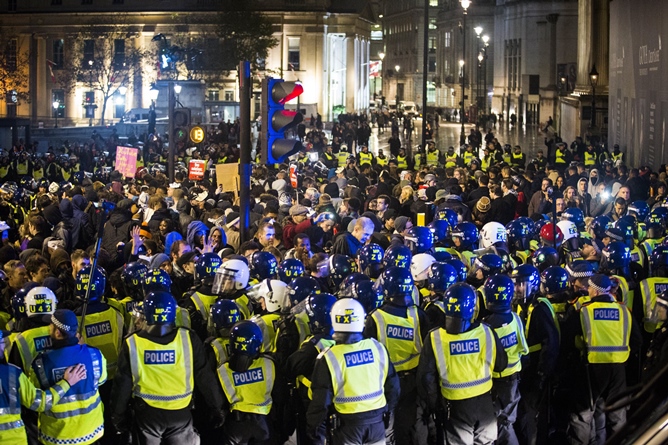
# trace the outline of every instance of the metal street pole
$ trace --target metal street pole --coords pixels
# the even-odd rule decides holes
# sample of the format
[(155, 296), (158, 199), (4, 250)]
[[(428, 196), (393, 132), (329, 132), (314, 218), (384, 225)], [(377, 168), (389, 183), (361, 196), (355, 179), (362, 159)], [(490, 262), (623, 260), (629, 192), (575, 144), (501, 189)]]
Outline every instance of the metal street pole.
[(426, 150), (427, 117), (427, 85), (429, 50), (428, 46), (429, 44), (429, 0), (424, 0), (424, 16), (423, 29), (424, 27), (423, 36), (423, 74), (422, 97), (422, 136), (421, 143), (423, 150)]
[[(244, 61), (239, 63), (240, 109), (240, 161), (239, 165), (240, 185), (240, 243), (246, 242), (250, 223), (250, 189), (251, 167), (251, 112), (250, 108), (252, 88), (252, 83), (250, 62)], [(263, 125), (269, 125), (269, 122), (262, 122)]]
[(465, 105), (465, 99), (466, 57), (466, 28), (467, 8), (464, 8), (463, 11), (462, 46), (463, 48), (462, 59), (464, 62), (462, 66), (461, 94), (461, 100), (460, 119), (461, 123), (460, 140), (460, 145), (464, 145), (466, 139), (464, 123)]
[(172, 80), (168, 82), (168, 106), (169, 110), (168, 137), (169, 144), (168, 149), (169, 156), (168, 163), (168, 174), (170, 183), (174, 182), (175, 163), (174, 161), (176, 150), (176, 141), (174, 135), (175, 130), (174, 113), (176, 102), (174, 89)]

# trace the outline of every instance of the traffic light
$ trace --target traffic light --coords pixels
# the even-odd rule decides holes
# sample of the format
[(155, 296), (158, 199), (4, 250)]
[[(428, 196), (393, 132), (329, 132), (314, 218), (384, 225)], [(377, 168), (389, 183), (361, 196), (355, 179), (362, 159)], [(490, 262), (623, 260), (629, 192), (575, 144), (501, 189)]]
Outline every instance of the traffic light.
[(262, 140), (261, 161), (265, 164), (276, 164), (284, 162), (288, 157), (302, 149), (302, 143), (296, 139), (286, 139), (285, 133), (302, 122), (303, 116), (300, 112), (285, 110), (285, 104), (303, 93), (303, 88), (300, 82), (286, 82), (281, 79), (268, 78), (263, 80), (262, 89)]
[(174, 140), (176, 144), (183, 143), (187, 142), (189, 137), (190, 127), (191, 114), (191, 110), (187, 108), (175, 108), (172, 117), (174, 121)]

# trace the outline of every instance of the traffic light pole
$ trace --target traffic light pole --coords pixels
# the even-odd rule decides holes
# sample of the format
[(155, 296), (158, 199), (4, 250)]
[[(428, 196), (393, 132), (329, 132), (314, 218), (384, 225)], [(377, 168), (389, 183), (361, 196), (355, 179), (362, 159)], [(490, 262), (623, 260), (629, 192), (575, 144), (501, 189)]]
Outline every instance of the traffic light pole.
[[(250, 62), (244, 61), (239, 63), (240, 103), (240, 161), (239, 166), (240, 186), (240, 243), (246, 242), (250, 223), (250, 197), (251, 157), (251, 112), (250, 107), (251, 101), (252, 83)], [(267, 121), (262, 123), (263, 126), (268, 125)]]
[(175, 124), (174, 112), (175, 110), (176, 102), (174, 89), (172, 80), (171, 82), (170, 80), (168, 88), (169, 123), (168, 126), (169, 154), (168, 163), (168, 174), (170, 183), (174, 183), (175, 164), (174, 160), (176, 151)]

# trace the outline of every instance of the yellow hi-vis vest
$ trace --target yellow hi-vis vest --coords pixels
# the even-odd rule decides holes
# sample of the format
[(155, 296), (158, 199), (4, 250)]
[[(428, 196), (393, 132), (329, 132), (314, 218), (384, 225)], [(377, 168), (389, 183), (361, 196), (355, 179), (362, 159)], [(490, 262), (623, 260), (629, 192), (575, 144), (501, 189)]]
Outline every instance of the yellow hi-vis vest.
[(492, 389), (492, 378), (491, 374), (494, 367), (496, 352), (496, 346), (491, 327), (481, 323), (478, 327), (466, 332), (456, 335), (450, 334), (443, 328), (432, 330), (430, 336), (440, 378), (441, 394), (446, 400), (460, 400), (472, 398), (484, 394)]
[(24, 373), (16, 366), (9, 364), (0, 364), (0, 443), (7, 444), (28, 445), (24, 424), (21, 417), (21, 404), (32, 411), (43, 412), (52, 409), (70, 388), (69, 384), (64, 380), (60, 380), (57, 384), (46, 390), (36, 388)]
[(625, 278), (621, 276), (617, 275), (612, 275), (612, 278), (614, 278), (618, 281), (619, 285), (618, 291), (621, 295), (621, 300), (618, 300), (625, 304), (629, 308), (633, 308), (634, 292), (630, 290), (627, 282)]
[(651, 333), (655, 332), (657, 328), (659, 328), (662, 323), (657, 324), (649, 321), (655, 306), (657, 296), (661, 294), (663, 291), (668, 290), (668, 278), (660, 277), (650, 277), (640, 282), (639, 285), (640, 292), (643, 304), (644, 316), (644, 328), (646, 332)]
[(640, 266), (644, 268), (645, 263), (645, 259), (639, 246), (636, 245), (630, 252), (631, 260), (631, 262), (637, 262)]
[(451, 155), (446, 155), (445, 166), (447, 168), (455, 167), (457, 166), (458, 156), (455, 154)]
[(347, 160), (350, 155), (350, 153), (342, 151), (340, 151), (335, 155), (337, 156), (338, 164), (339, 167), (345, 167), (346, 165)]
[[(311, 381), (309, 376), (300, 375), (296, 379), (297, 387), (302, 386), (306, 387), (308, 389), (307, 394), (309, 399), (312, 400)], [(314, 342), (314, 346), (319, 353), (321, 353), (325, 350), (335, 345), (335, 340), (322, 338), (315, 343)], [(313, 337), (312, 336), (302, 342), (302, 346), (310, 341)]]
[(372, 312), (371, 316), (376, 324), (378, 341), (387, 348), (390, 358), (397, 372), (408, 371), (416, 368), (418, 364), (419, 356), (422, 349), (422, 338), (420, 334), (419, 320), (416, 306), (411, 306), (407, 308), (407, 317), (405, 318), (389, 314), (381, 308)]
[[(532, 313), (537, 304), (541, 302), (545, 304), (548, 308), (552, 316), (555, 325), (560, 336), (560, 326), (558, 320), (557, 315), (554, 308), (552, 304), (548, 299), (543, 297), (539, 297), (535, 305), (531, 304), (528, 309), (527, 319), (525, 331), (525, 338), (529, 338), (529, 330), (531, 323)], [(542, 344), (539, 343), (535, 345), (529, 345), (528, 353), (531, 353), (539, 351), (542, 349)]]
[(252, 314), (251, 309), (250, 301), (247, 295), (244, 294), (234, 300), (243, 316), (245, 320), (250, 319)]
[(329, 369), (331, 377), (334, 397), (333, 401), (335, 410), (342, 414), (351, 414), (365, 412), (380, 409), (386, 406), (386, 401), (384, 393), (384, 385), (389, 369), (389, 359), (386, 348), (374, 339), (365, 339), (359, 342), (351, 344), (337, 344), (326, 350), (322, 355)]
[(39, 168), (35, 167), (33, 170), (33, 178), (37, 181), (38, 181), (43, 178), (44, 178), (44, 169), (40, 167)]
[(585, 348), (586, 357), (589, 363), (597, 364), (625, 363), (630, 355), (629, 343), (631, 331), (631, 313), (625, 305), (614, 302), (590, 302), (583, 306), (580, 312), (580, 316), (586, 349)]
[(191, 326), (190, 317), (186, 309), (179, 306), (177, 306), (176, 316), (175, 320), (175, 324), (176, 328), (181, 327), (190, 329)]
[[(107, 369), (108, 379), (113, 379), (117, 370), (117, 364), (123, 339), (123, 334), (124, 322), (122, 314), (114, 308), (110, 307), (102, 312), (86, 314), (83, 332), (83, 339), (86, 344), (97, 348), (101, 351), (107, 362)], [(77, 317), (79, 322), (81, 322), (81, 317)]]
[(24, 162), (17, 162), (15, 165), (17, 175), (23, 176), (28, 174), (29, 166), (28, 162)]
[(279, 314), (273, 313), (253, 317), (251, 321), (255, 322), (261, 329), (263, 333), (263, 344), (260, 352), (275, 352), (275, 342), (277, 331), (278, 323), (281, 317)]
[(18, 347), (19, 352), (22, 362), (22, 366), (24, 371), (29, 377), (33, 374), (32, 363), (39, 353), (52, 347), (52, 340), (49, 334), (49, 326), (44, 326), (27, 330), (17, 335), (12, 346), (13, 347)]
[(381, 158), (379, 155), (376, 159), (378, 167), (379, 166), (384, 167), (388, 162), (388, 158), (386, 157)]
[(275, 366), (273, 360), (265, 356), (261, 356), (252, 362), (247, 371), (243, 372), (237, 372), (230, 370), (228, 362), (218, 369), (218, 376), (223, 390), (230, 404), (230, 411), (237, 411), (256, 414), (268, 415), (273, 403), (271, 395), (275, 379)]
[(1, 179), (5, 178), (8, 174), (11, 166), (9, 165), (2, 165), (4, 166), (0, 166), (0, 179)]
[(462, 156), (464, 164), (467, 166), (470, 165), (470, 164), (475, 157), (475, 153), (471, 152), (465, 151)]
[(612, 158), (615, 162), (619, 160), (622, 160), (623, 156), (623, 154), (624, 153), (620, 152), (616, 154), (613, 152), (611, 155)]
[(596, 163), (596, 153), (591, 153), (587, 150), (584, 154), (584, 165), (587, 166), (594, 166)]
[(481, 159), (481, 163), (480, 167), (482, 171), (486, 172), (489, 168), (491, 164), (492, 160), (492, 157), (490, 156), (485, 156)]
[(565, 164), (566, 162), (566, 153), (560, 149), (555, 150), (555, 164)]
[(438, 165), (439, 157), (440, 152), (437, 150), (433, 150), (435, 151), (427, 151), (426, 155), (427, 165), (433, 166), (437, 166)]
[(130, 362), (133, 379), (133, 395), (142, 399), (151, 407), (167, 410), (177, 410), (185, 408), (190, 405), (194, 388), (192, 346), (187, 329), (178, 328), (175, 338), (169, 344), (163, 345), (151, 341), (134, 334), (126, 339), (129, 349)]
[(361, 152), (358, 154), (360, 161), (360, 165), (364, 164), (365, 163), (371, 164), (373, 159), (373, 155), (371, 153), (367, 153)]
[(229, 349), (230, 341), (229, 337), (227, 338), (223, 338), (219, 337), (211, 340), (210, 345), (212, 347), (216, 360), (216, 368), (219, 368), (225, 363), (229, 360)]
[(406, 169), (408, 168), (407, 157), (405, 156), (397, 156), (396, 161), (397, 159), (397, 165), (399, 169)]
[(196, 292), (190, 297), (193, 302), (195, 306), (202, 316), (204, 321), (207, 321), (209, 318), (209, 312), (212, 305), (214, 304), (218, 297), (214, 295), (207, 295), (197, 292)]
[(528, 354), (528, 348), (523, 328), (523, 324), (518, 314), (512, 312), (513, 321), (505, 325), (494, 329), (508, 356), (508, 364), (505, 370), (500, 373), (492, 373), (493, 378), (507, 377), (521, 371), (521, 357)]

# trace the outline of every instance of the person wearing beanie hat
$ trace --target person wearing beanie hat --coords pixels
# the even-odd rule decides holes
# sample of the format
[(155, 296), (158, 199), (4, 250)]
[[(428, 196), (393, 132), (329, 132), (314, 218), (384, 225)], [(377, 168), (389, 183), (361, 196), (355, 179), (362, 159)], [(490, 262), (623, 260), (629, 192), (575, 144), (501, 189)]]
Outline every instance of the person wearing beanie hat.
[(395, 234), (402, 234), (407, 230), (411, 228), (412, 228), (412, 224), (411, 219), (405, 216), (400, 216), (396, 218), (395, 217), (394, 224)]
[(21, 369), (7, 363), (5, 359), (5, 348), (9, 346), (9, 338), (11, 334), (9, 331), (0, 330), (0, 375), (5, 376), (0, 381), (0, 406), (7, 407), (0, 415), (0, 424), (4, 425), (0, 433), (0, 442), (8, 444), (23, 444), (28, 443), (24, 424), (21, 420), (21, 409), (19, 405), (11, 406), (10, 401), (16, 401), (26, 408), (38, 412), (50, 411), (70, 389), (82, 380), (86, 379), (87, 375), (85, 364), (80, 363), (69, 366), (60, 374), (62, 378), (48, 388), (44, 390), (35, 387), (33, 383)]
[(66, 309), (58, 309), (51, 315), (46, 316), (49, 320), (49, 335), (51, 339), (51, 348), (40, 353), (35, 359), (32, 366), (38, 379), (41, 388), (45, 390), (58, 383), (62, 375), (62, 370), (77, 364), (83, 364), (86, 370), (86, 378), (79, 384), (72, 387), (68, 392), (68, 402), (56, 404), (48, 411), (39, 414), (39, 434), (40, 442), (47, 444), (72, 443), (90, 444), (103, 437), (104, 431), (103, 405), (100, 401), (99, 387), (107, 381), (107, 361), (99, 349), (80, 343), (77, 335), (78, 321), (74, 312)]
[[(633, 350), (637, 351), (641, 341), (639, 332), (634, 332), (635, 324), (628, 307), (623, 304), (619, 304), (611, 294), (613, 282), (607, 275), (595, 274), (588, 278), (588, 294), (590, 301), (583, 305), (572, 324), (572, 336), (561, 340), (577, 346), (585, 366), (573, 368), (572, 389), (569, 393), (573, 404), (568, 429), (570, 443), (587, 443), (596, 433), (593, 422), (595, 406), (607, 405), (616, 400), (626, 391), (626, 364)], [(611, 434), (618, 432), (623, 426), (626, 420), (626, 409), (622, 407), (614, 411), (606, 411), (605, 416), (606, 430)]]

